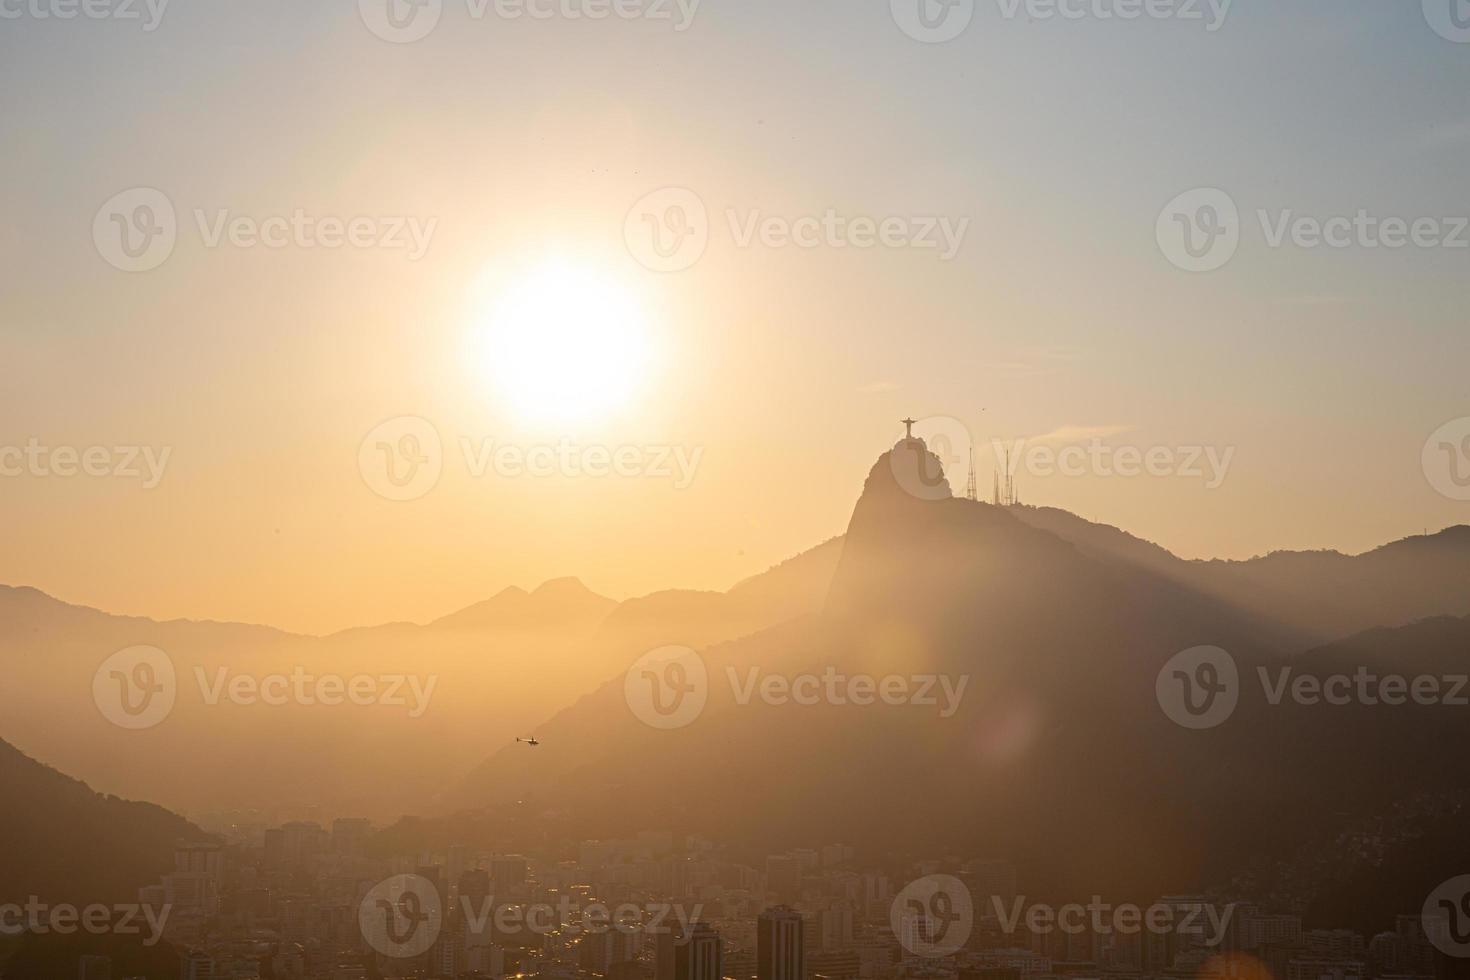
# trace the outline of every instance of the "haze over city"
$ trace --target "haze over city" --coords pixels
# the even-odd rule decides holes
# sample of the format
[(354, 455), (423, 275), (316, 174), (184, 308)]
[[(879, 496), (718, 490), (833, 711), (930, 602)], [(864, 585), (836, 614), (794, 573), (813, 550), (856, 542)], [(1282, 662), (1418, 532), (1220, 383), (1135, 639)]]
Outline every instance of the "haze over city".
[(0, 0), (1, 211), (0, 558), (0, 980), (1470, 980), (1470, 786), (1453, 750), (1470, 738), (1470, 338), (1464, 323), (1470, 241), (1470, 2), (1335, 0), (354, 0), (188, 4), (161, 0)]

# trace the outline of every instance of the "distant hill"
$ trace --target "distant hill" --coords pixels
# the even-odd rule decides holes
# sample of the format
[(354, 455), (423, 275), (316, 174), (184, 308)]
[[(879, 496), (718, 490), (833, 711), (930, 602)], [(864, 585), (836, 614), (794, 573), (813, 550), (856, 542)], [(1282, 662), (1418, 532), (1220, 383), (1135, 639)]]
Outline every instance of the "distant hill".
[(1276, 553), (1243, 561), (1180, 559), (1162, 548), (1111, 526), (1092, 523), (1063, 510), (1020, 506), (1010, 510), (1020, 521), (1051, 532), (1088, 553), (1144, 569), (1236, 606), (1279, 630), (1279, 641), (1302, 647), (1335, 639), (1380, 626), (1399, 625), (1442, 614), (1470, 615), (1470, 526), (1458, 525), (1432, 535), (1407, 538), (1352, 557), (1333, 551)]
[[(489, 753), (620, 672), (627, 656), (667, 642), (721, 642), (820, 608), (841, 543), (832, 541), (721, 593), (670, 591), (620, 602), (596, 594), (574, 579), (553, 580), (531, 591), (512, 589), (428, 624), (394, 623), (313, 637), (242, 624), (153, 620), (109, 614), (59, 601), (33, 589), (0, 587), (0, 655), (11, 689), (27, 693), (6, 706), (0, 736), (108, 791), (146, 798), (193, 813), (232, 807), (266, 807), (307, 803), (383, 819), (447, 807), (465, 775)], [(196, 672), (215, 685), (223, 669), (225, 678), (273, 674), (410, 675), (433, 687), (426, 711), (414, 718), (408, 706), (205, 703)], [(108, 655), (136, 644), (163, 649), (174, 664), (179, 694), (172, 712), (154, 728), (126, 731), (106, 720), (93, 701), (92, 676)]]
[(202, 840), (208, 836), (185, 819), (158, 806), (99, 794), (81, 782), (30, 758), (6, 742), (0, 741), (0, 789), (9, 803), (0, 809), (0, 884), (0, 904), (25, 901), (32, 894), (49, 903), (71, 902), (75, 904), (135, 902), (139, 887), (156, 882), (160, 876), (173, 868), (173, 847), (178, 840)]

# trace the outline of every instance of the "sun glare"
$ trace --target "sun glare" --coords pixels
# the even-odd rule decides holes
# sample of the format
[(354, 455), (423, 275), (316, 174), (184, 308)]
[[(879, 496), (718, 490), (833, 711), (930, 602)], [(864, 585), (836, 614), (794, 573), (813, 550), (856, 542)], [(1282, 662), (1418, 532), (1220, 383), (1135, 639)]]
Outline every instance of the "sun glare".
[(639, 392), (649, 371), (651, 350), (646, 316), (634, 294), (611, 277), (563, 261), (538, 267), (490, 298), (480, 318), (479, 364), (496, 397), (528, 422), (560, 423), (596, 421), (628, 405)]

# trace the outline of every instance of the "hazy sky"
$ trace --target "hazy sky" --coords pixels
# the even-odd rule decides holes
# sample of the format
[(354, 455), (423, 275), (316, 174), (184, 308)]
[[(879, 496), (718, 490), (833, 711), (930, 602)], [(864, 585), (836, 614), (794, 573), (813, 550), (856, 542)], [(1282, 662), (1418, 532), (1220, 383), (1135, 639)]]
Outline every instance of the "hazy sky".
[[(107, 447), (110, 473), (129, 445), (169, 453), (160, 477), (40, 475), (31, 464), (0, 478), (6, 530), (0, 579), (118, 612), (260, 621), (310, 631), (442, 614), (507, 586), (570, 574), (615, 597), (672, 586), (721, 588), (842, 531), (869, 465), (901, 432), (899, 417), (953, 416), (971, 429), (988, 497), (992, 438), (1234, 452), (1219, 487), (1193, 476), (1019, 475), (1022, 497), (1118, 525), (1186, 556), (1243, 557), (1279, 548), (1359, 549), (1470, 518), (1470, 505), (1435, 489), (1420, 458), (1431, 432), (1470, 413), (1469, 248), (1343, 246), (1268, 242), (1283, 216), (1433, 219), (1446, 239), (1469, 211), (1470, 49), (1431, 28), (1436, 0), (1241, 0), (1229, 8), (1152, 0), (1169, 17), (1109, 18), (1130, 0), (1066, 2), (1071, 20), (1012, 0), (977, 0), (968, 29), (944, 44), (910, 38), (887, 0), (704, 0), (681, 31), (688, 4), (619, 0), (635, 17), (581, 18), (598, 0), (536, 0), (552, 17), (511, 19), (448, 0), (427, 37), (397, 44), (370, 31), (374, 0), (181, 2), (138, 20), (40, 17), (66, 0), (0, 0), (1, 185), (0, 447)], [(1155, 233), (1166, 203), (1197, 187), (1222, 190), (1240, 211), (1238, 251), (1215, 272), (1182, 272)], [(432, 230), (421, 258), (409, 247), (328, 247), (293, 230), (283, 248), (209, 240), (221, 222), (300, 212), (314, 220), (372, 218), (374, 242), (400, 224)], [(854, 228), (809, 248), (741, 240), (753, 217), (788, 222), (829, 213), (899, 221), (894, 229), (965, 228), (957, 248), (853, 247)], [(426, 419), (442, 442), (438, 484), (415, 500), (387, 501), (368, 478), (379, 423), (405, 415)], [(150, 272), (121, 272), (106, 256), (110, 198), (138, 187), (159, 190), (177, 213), (174, 251)], [(688, 269), (651, 272), (634, 202), (668, 187), (688, 190), (707, 211), (708, 246)], [(633, 447), (642, 475), (475, 475), (462, 447)], [(519, 347), (482, 339), (540, 319), (571, 331)], [(664, 446), (699, 454), (691, 482), (658, 473)], [(545, 373), (566, 348), (592, 349), (565, 372)]]

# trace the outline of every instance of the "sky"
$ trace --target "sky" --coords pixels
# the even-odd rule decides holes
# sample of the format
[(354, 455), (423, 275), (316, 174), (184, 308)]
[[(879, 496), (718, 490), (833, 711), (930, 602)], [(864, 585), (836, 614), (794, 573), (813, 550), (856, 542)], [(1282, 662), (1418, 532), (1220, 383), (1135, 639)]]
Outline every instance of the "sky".
[[(802, 0), (555, 0), (493, 3), (384, 0), (104, 3), (68, 20), (68, 0), (0, 0), (0, 208), (0, 493), (7, 530), (0, 579), (115, 612), (262, 622), (308, 632), (439, 616), (504, 589), (570, 575), (615, 598), (671, 587), (724, 588), (843, 531), (867, 471), (911, 416), (950, 445), (974, 442), (981, 495), (990, 495), (994, 439), (1018, 447), (1020, 498), (1116, 525), (1188, 557), (1242, 558), (1279, 549), (1362, 549), (1469, 519), (1470, 420), (1466, 189), (1470, 128), (1470, 45), (1445, 0), (1254, 2), (1063, 0), (1064, 17), (1044, 0), (921, 0)], [(1343, 217), (1340, 247), (1318, 241), (1309, 222)], [(1419, 225), (1418, 242), (1387, 248), (1392, 220)], [(1045, 456), (1071, 445), (1086, 461), (1054, 473)], [(1125, 447), (1154, 455), (1152, 468), (1129, 477)], [(953, 451), (950, 480), (962, 490), (968, 453)]]

